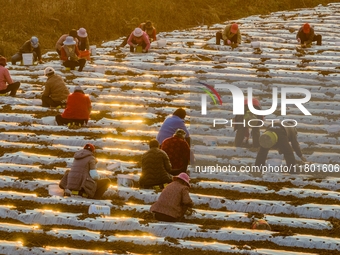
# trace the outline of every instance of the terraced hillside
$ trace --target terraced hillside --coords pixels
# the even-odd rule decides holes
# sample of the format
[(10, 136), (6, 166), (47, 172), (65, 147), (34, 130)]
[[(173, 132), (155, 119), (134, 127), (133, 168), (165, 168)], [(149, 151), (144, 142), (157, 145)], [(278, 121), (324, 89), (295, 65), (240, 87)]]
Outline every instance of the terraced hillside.
[[(253, 16), (239, 20), (244, 43), (236, 49), (215, 45), (214, 34), (226, 24), (197, 27), (190, 30), (159, 34), (159, 38), (167, 39), (167, 47), (161, 48), (153, 47), (148, 54), (130, 54), (128, 47), (116, 49), (122, 40), (104, 43), (82, 72), (68, 71), (62, 68), (55, 52), (44, 54), (44, 64), (35, 66), (8, 66), (14, 80), (20, 80), (22, 85), (16, 98), (0, 96), (0, 188), (0, 254), (237, 254), (273, 254), (277, 255), (340, 254), (340, 176), (335, 170), (340, 158), (339, 122), (340, 108), (339, 102), (340, 8), (340, 3), (308, 9), (276, 13), (266, 16)], [(162, 121), (178, 107), (187, 108), (193, 149), (199, 167), (204, 164), (241, 166), (255, 164), (256, 150), (233, 147), (234, 132), (232, 127), (224, 126), (212, 127), (213, 118), (232, 119), (231, 93), (225, 89), (219, 90), (224, 102), (222, 106), (208, 102), (208, 115), (200, 114), (201, 93), (198, 81), (210, 84), (232, 84), (244, 89), (252, 87), (255, 95), (260, 98), (264, 108), (270, 107), (273, 87), (302, 87), (311, 91), (312, 97), (306, 106), (312, 115), (306, 116), (292, 106), (285, 117), (298, 121), (300, 147), (309, 162), (316, 170), (326, 164), (328, 172), (268, 173), (258, 176), (251, 173), (226, 172), (214, 173), (198, 172), (195, 166), (190, 167), (192, 182), (191, 196), (194, 202), (196, 213), (187, 216), (183, 222), (172, 224), (154, 221), (149, 211), (150, 205), (157, 199), (158, 191), (116, 186), (117, 174), (131, 174), (137, 181), (140, 173), (139, 158), (148, 148), (147, 141), (156, 136)], [(105, 194), (105, 200), (96, 201), (84, 198), (49, 196), (48, 185), (57, 183), (72, 163), (73, 154), (89, 141), (97, 147), (98, 167), (101, 173), (111, 178), (113, 184)], [(70, 90), (79, 85), (91, 96), (93, 111), (88, 127), (73, 129), (54, 125), (54, 116), (63, 109), (42, 108), (39, 97), (44, 82), (43, 69), (52, 65), (65, 79)], [(295, 37), (298, 28), (305, 22), (311, 23), (323, 36), (323, 45), (305, 49), (297, 48)], [(88, 214), (90, 204), (111, 206), (111, 216)], [(254, 230), (249, 227), (254, 218), (264, 218), (271, 226), (271, 230)], [(267, 162), (283, 163), (281, 155), (271, 150)], [(107, 165), (120, 161), (122, 169), (113, 171), (107, 170)], [(266, 118), (284, 119), (278, 110)], [(255, 49), (250, 46), (253, 41), (261, 41), (261, 49)], [(94, 71), (97, 65), (105, 67), (105, 74)], [(216, 137), (217, 145), (210, 144)]]

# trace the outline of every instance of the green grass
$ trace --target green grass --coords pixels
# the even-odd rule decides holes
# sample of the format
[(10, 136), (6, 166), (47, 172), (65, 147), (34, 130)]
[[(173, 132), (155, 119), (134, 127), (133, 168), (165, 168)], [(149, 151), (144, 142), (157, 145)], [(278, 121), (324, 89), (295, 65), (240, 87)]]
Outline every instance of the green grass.
[(123, 1), (113, 0), (22, 0), (18, 1), (8, 0), (2, 0), (0, 11), (0, 54), (8, 58), (18, 51), (20, 46), (34, 34), (39, 38), (44, 51), (53, 50), (56, 42), (61, 35), (67, 33), (73, 28), (78, 29), (82, 27), (86, 28), (89, 34), (90, 44), (100, 45), (103, 41), (113, 40), (127, 35), (142, 22), (148, 19), (153, 21), (157, 30), (161, 32), (187, 28), (203, 24), (207, 25), (257, 14), (268, 14), (275, 11), (286, 10), (297, 8), (314, 7), (319, 4), (325, 4), (338, 1), (326, 0), (239, 0), (175, 0), (171, 1), (163, 0), (127, 0)]

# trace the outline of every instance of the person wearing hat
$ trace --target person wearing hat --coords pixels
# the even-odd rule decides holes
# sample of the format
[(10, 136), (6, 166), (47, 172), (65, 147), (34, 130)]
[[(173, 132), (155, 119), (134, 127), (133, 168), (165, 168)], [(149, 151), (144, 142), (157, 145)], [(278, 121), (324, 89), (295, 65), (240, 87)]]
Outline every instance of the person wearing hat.
[(171, 163), (172, 168), (170, 172), (169, 173), (173, 175), (177, 175), (181, 173), (186, 173), (188, 165), (190, 161), (190, 155), (191, 155), (189, 146), (185, 139), (186, 133), (183, 129), (177, 129), (173, 136), (164, 140), (161, 145), (161, 150), (165, 151), (169, 158)]
[(223, 39), (224, 43), (224, 45), (229, 45), (233, 47), (237, 47), (241, 42), (241, 35), (240, 30), (237, 23), (233, 23), (226, 26), (222, 33), (220, 31), (216, 33), (216, 44), (219, 45), (220, 45), (220, 40)]
[(167, 138), (172, 137), (174, 133), (175, 133), (177, 129), (181, 129), (185, 131), (186, 135), (185, 138), (188, 144), (190, 145), (190, 138), (189, 133), (185, 125), (184, 120), (186, 116), (186, 112), (183, 108), (179, 108), (174, 111), (174, 112), (171, 117), (166, 118), (162, 125), (156, 138), (160, 145)]
[(292, 166), (296, 165), (296, 160), (294, 154), (294, 150), (303, 162), (307, 160), (305, 158), (302, 154), (299, 144), (297, 140), (297, 129), (293, 126), (289, 127), (285, 127), (280, 124), (282, 123), (275, 123), (274, 125), (267, 128), (265, 133), (261, 135), (259, 141), (260, 145), (260, 149), (258, 152), (255, 163), (256, 166), (264, 166), (267, 158), (268, 153), (270, 149), (278, 149), (279, 154), (283, 154), (287, 166), (293, 170)]
[(135, 28), (135, 30), (131, 33), (127, 42), (130, 46), (130, 52), (138, 52), (139, 50), (139, 48), (141, 48), (143, 53), (147, 53), (150, 47), (150, 43), (148, 35), (140, 28)]
[(60, 75), (56, 74), (54, 69), (51, 67), (46, 67), (44, 71), (44, 75), (47, 76), (47, 80), (45, 84), (43, 93), (42, 94), (42, 106), (45, 107), (56, 107), (65, 105), (66, 101), (67, 98), (70, 92), (69, 91), (63, 79)]
[(144, 23), (141, 23), (139, 27), (140, 28), (147, 33), (148, 37), (149, 37), (150, 43), (157, 40), (156, 35), (156, 30), (151, 21), (149, 20)]
[(69, 33), (67, 34), (63, 34), (58, 40), (55, 46), (55, 48), (60, 58), (61, 54), (61, 49), (63, 46), (67, 36), (72, 36), (77, 43), (78, 41), (77, 30), (75, 29), (71, 29)]
[(313, 41), (317, 41), (317, 45), (322, 45), (322, 37), (320, 34), (316, 35), (313, 28), (311, 27), (309, 23), (305, 23), (302, 27), (300, 27), (296, 36), (297, 41), (301, 44), (302, 47), (310, 47)]
[(38, 38), (36, 36), (32, 36), (31, 39), (26, 41), (15, 55), (13, 55), (11, 59), (12, 65), (13, 65), (17, 64), (15, 63), (22, 60), (22, 54), (25, 53), (33, 53), (33, 58), (34, 62), (38, 60), (40, 62), (38, 63), (43, 63), (42, 59), (41, 50), (41, 46), (40, 46)]
[(189, 192), (190, 184), (189, 182), (190, 178), (186, 173), (182, 173), (177, 176), (173, 176), (173, 181), (163, 189), (157, 201), (150, 207), (150, 211), (153, 213), (156, 220), (170, 222), (176, 222), (181, 220), (184, 216), (188, 209), (193, 207), (193, 203), (190, 197)]
[(63, 62), (64, 66), (69, 68), (72, 70), (74, 70), (76, 66), (79, 66), (78, 71), (82, 71), (86, 63), (86, 59), (80, 58), (79, 59), (80, 52), (78, 48), (77, 43), (73, 37), (71, 36), (67, 36), (63, 44), (64, 44), (61, 49), (61, 54), (60, 58)]
[[(247, 97), (244, 101), (244, 114), (242, 115), (236, 115), (234, 119), (234, 123), (241, 123), (243, 122), (244, 124), (234, 124), (234, 130), (236, 133), (234, 143), (236, 148), (237, 147), (241, 147), (248, 146), (249, 139), (250, 135), (249, 130), (251, 128), (252, 146), (253, 148), (257, 148), (261, 145), (259, 143), (260, 131), (260, 127), (251, 127), (248, 125), (249, 121), (252, 120), (250, 123), (251, 126), (259, 126), (259, 121), (255, 121), (258, 120), (263, 120), (263, 116), (259, 116), (252, 113), (250, 111), (248, 107), (248, 101)], [(258, 99), (254, 98), (252, 100), (253, 107), (258, 110), (261, 110), (261, 105)]]
[(74, 88), (74, 92), (72, 94), (68, 95), (66, 103), (66, 107), (63, 113), (61, 114), (56, 115), (55, 119), (58, 125), (68, 125), (69, 123), (73, 123), (77, 126), (79, 125), (83, 125), (87, 124), (90, 117), (91, 109), (92, 109), (90, 97), (86, 95), (85, 96), (84, 92), (80, 86), (79, 85)]
[(6, 58), (0, 55), (0, 94), (5, 94), (9, 92), (10, 92), (10, 96), (15, 97), (18, 89), (19, 89), (20, 85), (20, 82), (13, 82), (13, 81), (10, 74), (8, 70), (5, 66), (7, 65), (7, 61)]
[(65, 190), (65, 195), (78, 195), (89, 198), (100, 199), (104, 193), (110, 185), (110, 180), (107, 178), (101, 178), (99, 174), (96, 169), (96, 165), (97, 161), (94, 155), (95, 151), (95, 145), (88, 143), (82, 149), (74, 154), (74, 159), (70, 171), (66, 173), (60, 182), (59, 187)]
[(164, 188), (164, 184), (171, 183), (172, 177), (169, 173), (171, 170), (171, 164), (169, 158), (165, 152), (159, 148), (159, 144), (156, 139), (152, 139), (149, 143), (149, 150), (142, 155), (141, 164), (142, 171), (141, 176), (139, 181), (140, 187), (148, 189), (158, 185), (162, 189)]
[(79, 28), (81, 29), (77, 30), (78, 41), (77, 45), (80, 52), (79, 57), (82, 58), (87, 59), (85, 60), (90, 60), (90, 50), (89, 52), (90, 47), (89, 43), (88, 34), (85, 28)]

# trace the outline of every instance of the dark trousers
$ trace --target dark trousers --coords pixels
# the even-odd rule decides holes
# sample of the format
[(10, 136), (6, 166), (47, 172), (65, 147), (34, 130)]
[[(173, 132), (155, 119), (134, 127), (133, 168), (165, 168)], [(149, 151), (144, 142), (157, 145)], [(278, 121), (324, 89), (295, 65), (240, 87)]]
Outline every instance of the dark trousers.
[(75, 67), (78, 66), (79, 66), (78, 71), (82, 71), (86, 63), (86, 59), (78, 59), (77, 61), (71, 60), (67, 60), (63, 62), (63, 64), (65, 67), (69, 67), (71, 70), (75, 70)]
[(83, 125), (88, 123), (88, 120), (86, 119), (67, 119), (62, 117), (61, 114), (57, 114), (59, 115), (56, 115), (55, 119), (58, 125), (68, 125), (69, 123), (73, 123), (73, 122), (78, 125)]
[(160, 184), (150, 185), (140, 185), (140, 188), (145, 189), (152, 189), (156, 186), (157, 186), (161, 189), (164, 189), (164, 183)]
[(20, 82), (17, 82), (7, 85), (7, 88), (4, 90), (0, 90), (0, 94), (4, 94), (8, 92), (10, 92), (10, 96), (14, 97), (15, 95), (16, 97), (16, 93), (18, 89), (20, 86)]
[[(234, 142), (236, 147), (242, 147), (242, 143), (244, 139), (244, 138), (248, 136), (249, 128), (247, 127), (239, 126), (236, 130), (236, 134)], [(254, 128), (251, 128), (251, 133), (253, 142), (252, 147), (257, 148), (260, 146), (259, 142), (260, 132), (260, 128), (256, 127), (252, 127)]]
[(129, 33), (125, 38), (123, 42), (118, 46), (123, 47), (127, 44), (128, 39), (130, 35)]
[[(322, 36), (319, 34), (315, 34), (312, 41), (314, 42), (315, 40), (317, 43), (317, 45), (322, 45)], [(304, 44), (307, 40), (307, 38), (304, 33), (301, 33), (299, 37), (301, 41), (301, 44)]]
[[(12, 65), (13, 65), (17, 64), (15, 63), (22, 60), (22, 53), (18, 53), (20, 52), (16, 53), (17, 54), (13, 55), (11, 59)], [(37, 55), (35, 51), (31, 52), (33, 53), (33, 58), (34, 62), (37, 61)]]
[[(225, 46), (226, 44), (227, 46), (227, 40), (225, 40), (224, 41), (222, 37), (222, 31), (221, 33), (220, 31), (216, 33), (216, 45), (220, 45), (220, 41), (222, 40), (223, 40), (223, 41)], [(230, 43), (237, 43), (237, 34), (233, 35), (229, 40), (232, 42)]]
[(97, 188), (93, 198), (96, 199), (100, 199), (105, 192), (107, 190), (111, 183), (110, 179), (106, 178), (102, 179), (96, 180), (97, 186)]
[(62, 106), (64, 103), (60, 101), (54, 101), (48, 96), (42, 96), (42, 107), (55, 107)]
[(178, 221), (177, 219), (168, 215), (163, 214), (161, 213), (155, 212), (154, 215), (156, 220), (170, 222), (174, 222)]

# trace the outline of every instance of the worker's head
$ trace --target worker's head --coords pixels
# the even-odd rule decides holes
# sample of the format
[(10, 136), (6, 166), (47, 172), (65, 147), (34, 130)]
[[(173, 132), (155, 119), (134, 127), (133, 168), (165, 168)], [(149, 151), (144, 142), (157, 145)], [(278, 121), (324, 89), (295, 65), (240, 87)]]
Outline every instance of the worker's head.
[(309, 23), (305, 23), (303, 26), (303, 32), (307, 34), (310, 33), (310, 24)]
[(230, 31), (231, 33), (236, 34), (238, 30), (238, 24), (237, 23), (233, 23), (231, 26)]
[(50, 76), (54, 74), (55, 72), (55, 70), (51, 67), (46, 67), (44, 70), (44, 75), (46, 76)]
[(84, 147), (84, 149), (86, 149), (92, 152), (93, 154), (95, 151), (95, 146), (93, 144), (89, 143), (87, 143)]
[(184, 109), (180, 108), (179, 108), (172, 114), (176, 116), (177, 116), (182, 119), (184, 119), (186, 116), (186, 111)]
[(185, 139), (186, 133), (183, 129), (177, 129), (174, 135), (172, 135), (180, 138)]
[(37, 37), (36, 36), (32, 36), (30, 40), (31, 44), (31, 45), (33, 48), (37, 48), (39, 45), (39, 41)]
[(152, 148), (159, 148), (159, 142), (155, 139), (153, 139), (149, 141), (149, 146), (150, 150)]

